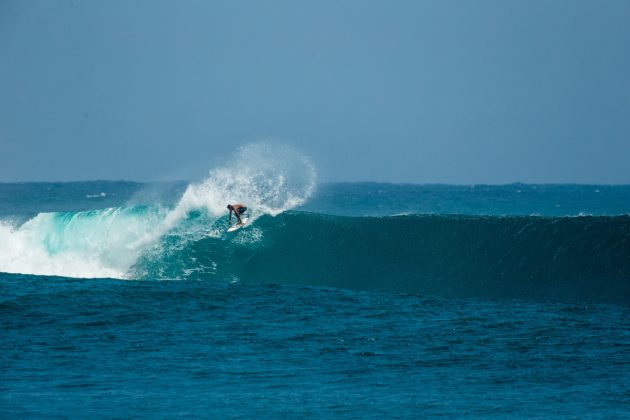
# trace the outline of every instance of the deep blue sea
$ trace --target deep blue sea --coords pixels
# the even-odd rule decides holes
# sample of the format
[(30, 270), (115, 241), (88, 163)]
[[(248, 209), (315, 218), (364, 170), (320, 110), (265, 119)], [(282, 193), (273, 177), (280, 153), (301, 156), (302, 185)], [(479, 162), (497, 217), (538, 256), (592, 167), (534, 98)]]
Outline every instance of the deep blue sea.
[[(0, 418), (163, 418), (184, 417), (239, 418), (422, 418), (431, 416), (481, 418), (630, 418), (630, 186), (552, 185), (459, 186), (361, 183), (315, 185), (307, 175), (289, 180), (264, 168), (237, 180), (218, 170), (199, 183), (78, 182), (74, 183), (0, 183)], [(239, 201), (249, 205), (250, 223), (230, 234), (226, 204)]]

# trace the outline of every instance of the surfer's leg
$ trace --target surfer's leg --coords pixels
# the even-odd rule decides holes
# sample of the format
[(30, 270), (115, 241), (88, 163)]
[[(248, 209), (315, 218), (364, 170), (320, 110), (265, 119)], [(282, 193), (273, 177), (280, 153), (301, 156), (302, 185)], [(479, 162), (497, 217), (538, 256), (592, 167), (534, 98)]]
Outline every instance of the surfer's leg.
[(247, 209), (246, 207), (242, 207), (240, 208), (239, 208), (237, 212), (236, 212), (238, 220), (238, 223), (239, 225), (242, 224), (242, 221), (240, 216), (244, 214)]

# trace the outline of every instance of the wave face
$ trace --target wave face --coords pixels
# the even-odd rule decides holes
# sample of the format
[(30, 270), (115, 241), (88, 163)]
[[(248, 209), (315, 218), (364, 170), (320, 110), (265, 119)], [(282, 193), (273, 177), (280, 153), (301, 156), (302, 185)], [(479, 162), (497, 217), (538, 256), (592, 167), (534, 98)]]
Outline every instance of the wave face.
[(303, 284), (457, 297), (497, 297), (630, 303), (630, 216), (565, 218), (449, 216), (343, 217), (290, 211), (277, 217), (262, 217), (251, 227), (242, 229), (235, 235), (223, 234), (206, 237), (179, 247), (177, 238), (164, 238), (158, 259), (145, 256), (137, 265), (150, 277), (201, 279), (211, 277), (247, 282)]
[(173, 222), (173, 212), (143, 205), (76, 213), (42, 213), (15, 230), (0, 224), (0, 271), (7, 272), (90, 278), (101, 277), (149, 279), (211, 279), (252, 283), (302, 284), (452, 297), (509, 298), (526, 298), (630, 304), (630, 216), (569, 217), (420, 215), (416, 216), (350, 217), (291, 211), (274, 216), (263, 215), (235, 233), (226, 233), (227, 219), (199, 210), (192, 211)]

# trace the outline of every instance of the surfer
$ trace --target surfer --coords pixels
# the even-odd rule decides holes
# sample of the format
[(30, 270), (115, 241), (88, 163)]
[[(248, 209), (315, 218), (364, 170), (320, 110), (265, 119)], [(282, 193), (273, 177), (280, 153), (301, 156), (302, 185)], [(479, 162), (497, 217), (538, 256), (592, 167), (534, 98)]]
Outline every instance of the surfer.
[(233, 211), (237, 219), (237, 225), (242, 225), (243, 223), (241, 219), (240, 215), (243, 215), (247, 209), (246, 205), (240, 204), (229, 204), (228, 203), (227, 208), (229, 211), (229, 222), (231, 222), (232, 213)]

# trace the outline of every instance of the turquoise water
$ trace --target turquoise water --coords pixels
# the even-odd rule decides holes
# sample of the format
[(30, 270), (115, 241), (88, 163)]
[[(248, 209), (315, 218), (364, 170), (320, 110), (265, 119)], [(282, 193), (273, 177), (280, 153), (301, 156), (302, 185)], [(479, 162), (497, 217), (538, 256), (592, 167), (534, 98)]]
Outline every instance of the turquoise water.
[(120, 182), (86, 182), (62, 184), (0, 184), (0, 417), (297, 417), (372, 418), (444, 416), (452, 417), (625, 418), (630, 414), (630, 312), (630, 187), (559, 185), (470, 186), (366, 184), (325, 184), (305, 195), (268, 193), (252, 197), (252, 224), (229, 236), (223, 202), (214, 207), (216, 184), (191, 188), (185, 183), (143, 184)]

